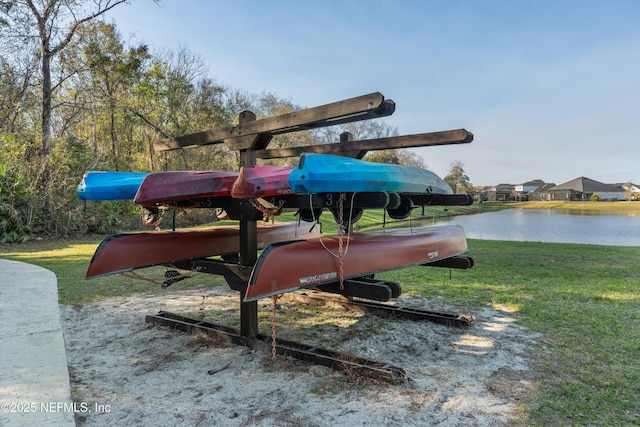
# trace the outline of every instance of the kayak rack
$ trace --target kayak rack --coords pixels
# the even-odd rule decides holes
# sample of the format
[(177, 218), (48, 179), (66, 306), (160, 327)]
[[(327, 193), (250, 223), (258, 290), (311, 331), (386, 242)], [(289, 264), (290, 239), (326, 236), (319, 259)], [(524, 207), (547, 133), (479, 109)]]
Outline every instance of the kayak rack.
[(377, 316), (395, 319), (418, 321), (428, 321), (443, 325), (462, 328), (472, 326), (476, 323), (474, 317), (470, 315), (459, 313), (452, 313), (433, 311), (395, 305), (387, 304), (375, 301), (366, 300), (355, 297), (349, 297), (327, 296), (326, 292), (310, 291), (291, 294), (294, 300), (309, 303), (319, 303), (332, 306), (347, 307), (356, 307), (361, 309), (366, 312)]
[[(395, 112), (395, 102), (384, 97), (380, 92), (369, 94), (299, 111), (257, 119), (252, 111), (244, 111), (239, 114), (237, 125), (218, 128), (178, 137), (159, 140), (154, 143), (155, 151), (163, 151), (216, 144), (225, 144), (228, 149), (238, 152), (239, 167), (256, 165), (258, 159), (275, 159), (299, 156), (306, 152), (331, 154), (362, 159), (368, 151), (471, 143), (474, 135), (465, 129), (461, 129), (354, 141), (351, 133), (343, 132), (338, 142), (308, 146), (268, 149), (269, 144), (275, 135), (301, 131), (389, 116)], [(200, 200), (202, 204), (188, 207), (224, 208), (230, 218), (239, 221), (239, 251), (237, 257), (224, 259), (220, 262), (209, 260), (188, 260), (175, 264), (175, 267), (222, 275), (230, 287), (240, 292), (240, 324), (239, 337), (259, 337), (257, 301), (247, 302), (243, 300), (248, 284), (248, 278), (258, 258), (257, 222), (263, 215), (249, 201), (222, 197), (215, 200)], [(390, 193), (368, 194), (357, 196), (362, 199), (362, 208), (381, 207), (395, 209), (394, 216), (403, 217), (413, 205), (470, 205), (473, 199), (465, 195), (409, 195), (410, 203)], [(309, 207), (309, 196), (293, 196), (286, 197), (285, 204), (289, 207)], [(319, 195), (314, 195), (312, 204), (322, 208), (329, 207), (327, 201)]]
[[(460, 194), (447, 195), (441, 194), (419, 194), (386, 192), (348, 193), (340, 193), (330, 192), (310, 195), (290, 194), (279, 196), (270, 196), (260, 198), (270, 204), (284, 210), (335, 209), (335, 200), (338, 200), (341, 194), (345, 194), (349, 200), (353, 200), (352, 205), (355, 211), (369, 208), (386, 209), (388, 213), (399, 211), (405, 214), (400, 219), (408, 216), (411, 209), (420, 206), (469, 206), (474, 202), (471, 196)], [(263, 219), (264, 213), (256, 209), (249, 199), (239, 199), (226, 196), (204, 197), (196, 199), (187, 199), (174, 202), (166, 206), (176, 209), (204, 208), (209, 209), (223, 209), (231, 220), (253, 220), (257, 221)], [(151, 218), (158, 218), (163, 212), (157, 207), (143, 207)]]
[[(278, 338), (275, 348), (277, 354), (287, 356), (328, 367), (335, 370), (369, 378), (394, 385), (407, 384), (409, 381), (403, 368), (333, 351)], [(252, 339), (243, 336), (239, 330), (225, 326), (183, 316), (173, 313), (161, 311), (157, 314), (145, 316), (145, 322), (163, 326), (189, 333), (201, 332), (217, 339), (239, 345), (254, 346), (256, 341), (266, 344), (272, 349), (272, 337), (259, 334)]]
[(367, 310), (366, 311), (379, 316), (390, 317), (397, 319), (415, 320), (420, 321), (424, 320), (448, 326), (467, 327), (474, 325), (475, 319), (469, 315), (431, 311), (413, 308), (386, 305), (381, 303), (354, 300), (350, 303), (363, 308)]
[[(338, 281), (316, 286), (316, 289), (325, 293), (338, 294), (348, 298), (358, 298), (382, 302), (386, 302), (394, 298), (398, 298), (402, 292), (400, 284), (396, 282), (376, 279), (374, 274), (366, 276), (349, 279), (344, 280), (342, 284)], [(473, 258), (464, 256), (454, 256), (444, 259), (425, 263), (419, 265), (427, 267), (443, 267), (453, 269), (468, 269), (474, 266), (474, 262)]]

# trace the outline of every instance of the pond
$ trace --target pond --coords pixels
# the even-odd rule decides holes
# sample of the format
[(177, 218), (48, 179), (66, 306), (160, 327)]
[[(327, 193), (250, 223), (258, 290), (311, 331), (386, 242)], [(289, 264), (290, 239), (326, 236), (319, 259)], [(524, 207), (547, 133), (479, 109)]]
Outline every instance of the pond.
[(477, 239), (569, 243), (591, 244), (621, 246), (640, 246), (640, 216), (619, 215), (581, 212), (552, 209), (510, 209), (501, 211), (463, 216), (457, 216), (449, 219), (449, 223), (462, 225), (468, 238)]

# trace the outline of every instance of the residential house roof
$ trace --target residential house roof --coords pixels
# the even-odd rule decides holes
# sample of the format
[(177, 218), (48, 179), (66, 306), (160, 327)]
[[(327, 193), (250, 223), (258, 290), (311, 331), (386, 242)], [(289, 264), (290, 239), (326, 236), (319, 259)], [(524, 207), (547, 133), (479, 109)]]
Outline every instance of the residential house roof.
[(536, 179), (520, 184), (525, 187), (531, 187), (535, 186), (540, 187), (546, 184), (545, 183), (543, 180), (539, 179)]
[(572, 190), (584, 193), (605, 192), (617, 192), (624, 191), (620, 186), (602, 183), (598, 181), (584, 177), (579, 177), (572, 180), (548, 189), (548, 191), (561, 191)]
[(552, 188), (556, 187), (556, 184), (554, 183), (545, 183), (545, 184), (538, 188), (532, 191), (533, 192), (545, 192)]
[(499, 184), (495, 186), (495, 191), (511, 191), (514, 189), (514, 185), (510, 184)]

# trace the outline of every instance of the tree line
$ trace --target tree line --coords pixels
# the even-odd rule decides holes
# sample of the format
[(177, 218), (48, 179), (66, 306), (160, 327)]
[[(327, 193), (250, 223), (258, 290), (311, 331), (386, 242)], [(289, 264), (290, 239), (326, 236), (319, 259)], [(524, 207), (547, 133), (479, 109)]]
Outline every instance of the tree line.
[[(98, 203), (88, 209), (76, 196), (76, 187), (85, 172), (93, 170), (132, 171), (203, 170), (238, 170), (238, 160), (235, 153), (220, 145), (158, 153), (153, 150), (153, 142), (159, 139), (235, 124), (241, 111), (250, 110), (260, 117), (286, 113), (303, 108), (272, 93), (251, 94), (217, 82), (209, 76), (209, 70), (203, 58), (186, 47), (153, 51), (146, 44), (129, 43), (123, 39), (115, 24), (103, 20), (103, 14), (125, 0), (102, 0), (94, 2), (63, 0), (0, 0), (0, 241), (23, 241), (37, 234), (67, 235), (86, 230), (87, 218), (96, 216), (109, 219), (101, 222), (106, 227), (122, 225), (121, 219), (128, 216), (136, 208), (130, 203)], [(307, 145), (338, 141), (340, 132), (350, 131), (356, 140), (397, 135), (396, 129), (378, 120), (276, 136), (269, 148)], [(372, 152), (371, 160), (426, 167), (422, 159), (412, 151)], [(282, 165), (290, 159), (270, 162)]]

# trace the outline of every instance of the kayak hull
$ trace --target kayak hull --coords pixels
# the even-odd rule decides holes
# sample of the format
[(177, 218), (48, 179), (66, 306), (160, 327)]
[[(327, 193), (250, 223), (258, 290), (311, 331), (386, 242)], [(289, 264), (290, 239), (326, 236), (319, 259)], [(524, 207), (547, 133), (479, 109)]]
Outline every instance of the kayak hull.
[(165, 172), (151, 173), (144, 179), (137, 192), (134, 199), (134, 203), (145, 206), (156, 206), (169, 205), (175, 202), (212, 197), (230, 196), (232, 186), (238, 176), (238, 172), (224, 171), (174, 171), (172, 172)]
[[(186, 260), (201, 258), (239, 252), (239, 226), (216, 226), (216, 227), (187, 229), (172, 231), (161, 231), (121, 234), (112, 235), (104, 239), (94, 253), (86, 274), (87, 278), (99, 277), (157, 265), (163, 265)], [(279, 224), (265, 224), (257, 227), (258, 243), (258, 248), (261, 249), (275, 242), (310, 238), (318, 235), (317, 230), (309, 230), (308, 226), (299, 226), (295, 223), (283, 223)]]
[(293, 168), (270, 166), (257, 166), (242, 167), (238, 177), (232, 187), (231, 193), (232, 197), (245, 199), (285, 195), (293, 193), (287, 179)]
[(132, 200), (144, 179), (149, 175), (148, 173), (136, 172), (97, 171), (86, 172), (77, 188), (77, 195), (82, 200), (96, 201), (119, 200)]
[(289, 175), (289, 184), (292, 190), (296, 193), (353, 192), (389, 192), (412, 193), (447, 194), (453, 193), (449, 185), (434, 173), (425, 169), (405, 166), (370, 162), (346, 157), (313, 153), (302, 153), (299, 164)]
[[(348, 279), (411, 266), (431, 263), (455, 256), (468, 251), (466, 238), (462, 228), (455, 225), (409, 228), (404, 228), (361, 233), (357, 233), (343, 239), (343, 278)], [(252, 273), (244, 300), (249, 301), (337, 281), (340, 277), (339, 238), (335, 236), (314, 238), (296, 242), (282, 242), (271, 245), (262, 252)]]

